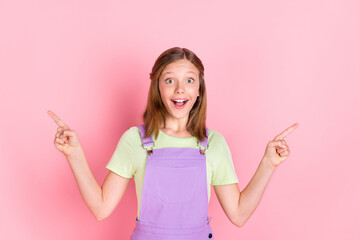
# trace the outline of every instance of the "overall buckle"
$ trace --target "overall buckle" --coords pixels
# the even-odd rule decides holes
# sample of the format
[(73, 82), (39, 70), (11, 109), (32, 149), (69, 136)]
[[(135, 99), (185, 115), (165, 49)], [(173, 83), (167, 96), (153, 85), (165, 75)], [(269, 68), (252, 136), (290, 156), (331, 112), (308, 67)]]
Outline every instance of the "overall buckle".
[(207, 146), (202, 145), (198, 143), (198, 146), (200, 150), (200, 154), (203, 155), (205, 155), (205, 152), (207, 148)]
[(147, 150), (147, 154), (150, 155), (154, 154), (153, 153), (153, 150), (151, 149), (149, 150)]

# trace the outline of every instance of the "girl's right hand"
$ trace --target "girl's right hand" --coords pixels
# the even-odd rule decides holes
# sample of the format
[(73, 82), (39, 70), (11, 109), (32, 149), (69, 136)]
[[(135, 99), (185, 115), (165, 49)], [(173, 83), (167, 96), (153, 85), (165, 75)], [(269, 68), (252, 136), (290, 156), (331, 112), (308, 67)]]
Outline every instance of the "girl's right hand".
[(48, 113), (59, 127), (58, 126), (57, 132), (55, 136), (54, 143), (55, 147), (61, 152), (68, 158), (76, 155), (80, 152), (82, 152), (82, 148), (78, 137), (75, 131), (70, 129), (60, 118), (51, 111), (49, 109)]

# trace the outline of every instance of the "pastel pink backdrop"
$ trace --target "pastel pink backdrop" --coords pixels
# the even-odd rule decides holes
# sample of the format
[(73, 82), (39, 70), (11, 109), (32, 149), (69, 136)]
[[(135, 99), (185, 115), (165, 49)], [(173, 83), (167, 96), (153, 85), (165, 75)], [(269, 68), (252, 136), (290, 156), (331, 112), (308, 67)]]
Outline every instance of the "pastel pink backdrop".
[(70, 168), (64, 156), (54, 147), (53, 142), (57, 126), (46, 112), (51, 109), (78, 133), (91, 169), (98, 182), (102, 183), (108, 171), (105, 167), (111, 156), (122, 133), (131, 126), (139, 125), (146, 101), (151, 67), (159, 54), (170, 47), (178, 46), (192, 49), (203, 60), (208, 94), (208, 127), (222, 133), (230, 146), (241, 190), (246, 187), (262, 158), (267, 142), (288, 127), (297, 122), (301, 125), (285, 139), (291, 150), (290, 157), (275, 171), (259, 205), (252, 216), (242, 228), (238, 228), (227, 219), (212, 189), (209, 214), (216, 239), (274, 239), (278, 240), (327, 239), (360, 239), (359, 224), (360, 209), (359, 168), (359, 120), (360, 35), (359, 2), (349, 0), (315, 1), (168, 1), (0, 1), (0, 8), (0, 104), (1, 108), (0, 133), (1, 168), (0, 239), (128, 239), (135, 225), (137, 206), (133, 179), (121, 202), (110, 217), (100, 222), (96, 221), (82, 200)]

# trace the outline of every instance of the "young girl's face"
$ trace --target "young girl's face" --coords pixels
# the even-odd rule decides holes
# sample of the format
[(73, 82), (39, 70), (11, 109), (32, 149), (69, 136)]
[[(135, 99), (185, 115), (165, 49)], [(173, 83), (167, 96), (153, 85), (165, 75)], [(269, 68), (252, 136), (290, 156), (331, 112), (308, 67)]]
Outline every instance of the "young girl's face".
[(189, 61), (185, 59), (181, 59), (167, 65), (160, 76), (159, 81), (159, 88), (162, 100), (166, 108), (168, 113), (168, 117), (176, 119), (188, 119), (189, 113), (197, 99), (199, 95), (199, 70)]

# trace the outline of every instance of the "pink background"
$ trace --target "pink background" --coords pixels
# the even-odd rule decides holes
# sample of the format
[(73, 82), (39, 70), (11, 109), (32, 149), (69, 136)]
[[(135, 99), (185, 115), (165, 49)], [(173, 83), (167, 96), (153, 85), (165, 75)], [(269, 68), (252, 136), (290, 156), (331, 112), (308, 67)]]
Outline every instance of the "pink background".
[(230, 146), (241, 190), (248, 184), (262, 158), (267, 142), (288, 127), (297, 122), (301, 125), (285, 139), (291, 150), (290, 156), (274, 173), (259, 205), (244, 227), (238, 228), (227, 219), (212, 189), (209, 216), (213, 216), (211, 223), (217, 240), (252, 239), (300, 240), (307, 239), (360, 239), (359, 134), (360, 27), (359, 2), (354, 0), (300, 1), (208, 1), (202, 0), (164, 1), (0, 1), (0, 111), (0, 152), (1, 156), (0, 239), (128, 239), (134, 227), (137, 208), (133, 179), (124, 197), (112, 215), (103, 221), (97, 222), (82, 200), (70, 168), (64, 156), (54, 147), (53, 142), (57, 126), (46, 112), (51, 109), (78, 133), (90, 166), (98, 182), (102, 183), (108, 171), (105, 167), (111, 156), (122, 133), (130, 127), (141, 124), (141, 115), (144, 110), (152, 65), (160, 53), (169, 48), (176, 46), (189, 48), (197, 54), (204, 63), (208, 97), (208, 127), (222, 133)]

